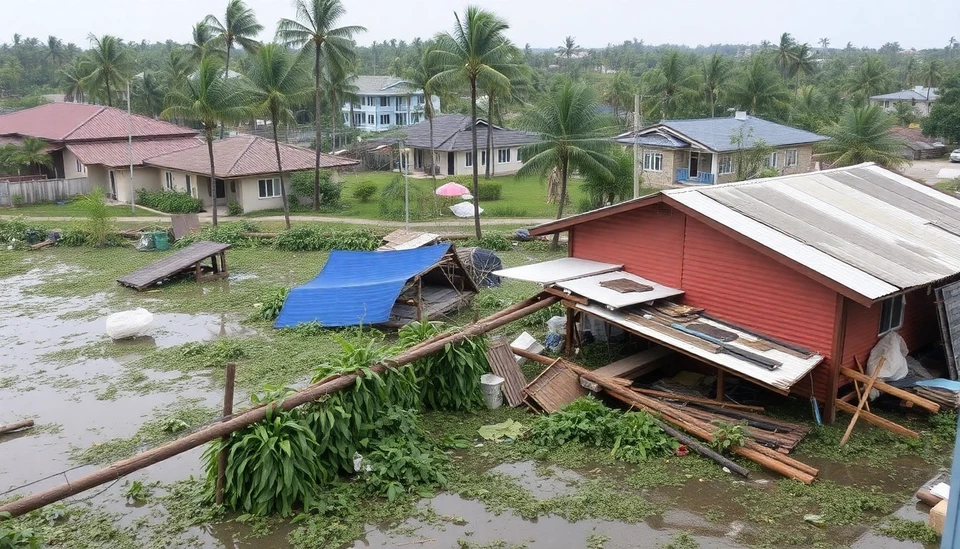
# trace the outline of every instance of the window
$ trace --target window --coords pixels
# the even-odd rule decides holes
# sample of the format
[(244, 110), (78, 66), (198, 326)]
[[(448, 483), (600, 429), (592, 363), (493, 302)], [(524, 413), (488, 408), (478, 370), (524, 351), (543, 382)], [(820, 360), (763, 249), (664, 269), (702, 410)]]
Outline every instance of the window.
[(189, 175), (185, 175), (185, 178), (186, 190), (188, 194), (192, 194), (191, 181), (191, 176)]
[(523, 148), (518, 148), (517, 151), (517, 162), (523, 162), (522, 153)]
[(511, 149), (507, 148), (503, 149), (498, 149), (498, 163), (509, 163), (511, 160)]
[(785, 167), (794, 167), (798, 165), (798, 149), (788, 149), (785, 153)]
[(374, 125), (375, 123), (375, 116), (371, 114), (367, 116), (367, 124), (370, 125)]
[(380, 98), (380, 105), (381, 107), (385, 107), (389, 106), (390, 102), (390, 98), (385, 96), (381, 97)]
[(236, 194), (236, 182), (235, 180), (231, 180), (230, 183), (230, 191), (231, 193)]
[(719, 174), (728, 174), (733, 173), (733, 159), (731, 155), (720, 155), (718, 162), (718, 168)]
[(258, 181), (259, 189), (259, 198), (263, 199), (268, 198), (281, 197), (280, 181), (277, 179), (261, 179)]
[(384, 115), (380, 115), (380, 125), (386, 125), (386, 126), (390, 125), (390, 115), (386, 114)]
[(487, 163), (487, 152), (488, 151), (485, 150), (481, 151), (481, 165), (485, 166)]
[(84, 164), (78, 159), (76, 159), (76, 169), (77, 173), (84, 173), (86, 170)]
[(884, 101), (883, 102), (883, 107), (885, 108), (889, 108), (890, 106), (890, 101), (886, 100)]
[(168, 171), (169, 172), (165, 172), (165, 185), (167, 190), (173, 190), (174, 187), (173, 182), (173, 175), (172, 173)]
[(879, 327), (878, 334), (882, 335), (892, 330), (899, 329), (903, 324), (905, 304), (905, 299), (903, 295), (899, 295), (885, 300), (882, 302), (880, 323)]
[(657, 172), (662, 171), (662, 165), (663, 157), (662, 153), (656, 152), (645, 152), (644, 155), (643, 164), (644, 170)]
[(773, 151), (767, 159), (765, 159), (764, 164), (767, 167), (778, 168), (778, 153)]
[(375, 106), (376, 104), (376, 97), (369, 96), (365, 96), (367, 97), (364, 97), (364, 105), (367, 106)]
[(472, 167), (473, 165), (473, 156), (472, 152), (466, 152), (465, 155), (466, 160), (464, 164), (468, 167)]

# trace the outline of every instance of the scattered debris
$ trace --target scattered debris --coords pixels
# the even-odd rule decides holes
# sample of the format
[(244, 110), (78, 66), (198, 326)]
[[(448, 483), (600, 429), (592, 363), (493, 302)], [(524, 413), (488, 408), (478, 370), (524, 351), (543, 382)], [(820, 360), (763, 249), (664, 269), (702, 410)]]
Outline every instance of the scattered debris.
[(138, 308), (133, 310), (123, 311), (111, 314), (106, 318), (105, 327), (107, 335), (112, 339), (117, 340), (137, 337), (145, 335), (151, 328), (153, 321), (153, 314), (142, 308)]
[(23, 420), (15, 423), (4, 425), (0, 425), (0, 434), (8, 433), (23, 429), (30, 428), (34, 426), (34, 420), (30, 419), (28, 420)]
[(492, 372), (504, 379), (503, 392), (510, 407), (519, 406), (523, 401), (523, 391), (526, 381), (506, 341), (501, 340), (491, 344), (488, 348), (486, 355)]
[[(549, 365), (529, 384), (525, 387), (524, 391), (528, 405), (535, 409), (539, 409), (549, 413), (555, 412), (582, 396), (585, 396), (588, 392), (580, 383), (580, 376), (559, 359), (552, 362), (547, 358)], [(521, 352), (528, 356), (528, 351), (514, 347), (514, 353)]]
[(496, 442), (501, 442), (505, 440), (516, 440), (525, 433), (527, 429), (523, 424), (512, 419), (508, 419), (500, 423), (482, 426), (478, 430), (478, 434), (485, 440)]

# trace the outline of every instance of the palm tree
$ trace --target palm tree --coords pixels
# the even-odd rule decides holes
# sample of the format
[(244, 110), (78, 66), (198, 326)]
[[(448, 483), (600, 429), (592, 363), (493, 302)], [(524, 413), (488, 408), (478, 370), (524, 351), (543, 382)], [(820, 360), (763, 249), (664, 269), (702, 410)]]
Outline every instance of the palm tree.
[(826, 37), (822, 37), (824, 38), (819, 39), (818, 43), (820, 44), (821, 48), (821, 56), (825, 59), (827, 54), (827, 50), (830, 43), (830, 39)]
[(150, 116), (156, 118), (162, 110), (164, 100), (166, 93), (166, 89), (158, 74), (154, 71), (143, 71), (141, 78), (138, 79), (132, 93), (140, 97), (147, 112)]
[(348, 72), (346, 68), (356, 65), (357, 57), (353, 42), (353, 34), (366, 31), (365, 27), (355, 26), (336, 27), (339, 19), (345, 15), (345, 8), (340, 0), (298, 0), (296, 4), (296, 16), (295, 20), (283, 19), (278, 23), (276, 37), (280, 42), (290, 47), (302, 48), (304, 54), (313, 53), (314, 99), (314, 114), (316, 149), (314, 188), (314, 210), (319, 210), (320, 194), (320, 155), (322, 138), (321, 133), (321, 64), (330, 67), (331, 73), (346, 76)]
[(789, 76), (796, 78), (796, 82), (795, 93), (799, 93), (800, 83), (801, 76), (807, 76), (813, 73), (814, 69), (813, 54), (811, 47), (807, 42), (796, 46), (793, 52), (789, 67)]
[(336, 152), (336, 129), (341, 111), (341, 106), (345, 103), (353, 104), (359, 102), (360, 98), (358, 94), (359, 88), (350, 80), (346, 74), (335, 72), (331, 66), (327, 65), (322, 72), (321, 83), (325, 98), (330, 111), (331, 135), (331, 152)]
[(755, 55), (734, 81), (730, 90), (730, 98), (737, 107), (756, 115), (763, 116), (775, 114), (783, 110), (789, 97), (788, 93), (784, 88), (782, 79), (778, 78), (770, 64), (767, 57), (760, 55)]
[(277, 127), (281, 124), (295, 123), (294, 107), (309, 97), (314, 92), (309, 85), (309, 74), (304, 65), (281, 45), (276, 43), (261, 46), (254, 55), (244, 81), (249, 89), (250, 105), (253, 112), (269, 117), (272, 126), (286, 229), (290, 228), (289, 210), (282, 167)]
[(191, 120), (200, 124), (203, 129), (207, 145), (210, 164), (210, 184), (212, 188), (213, 204), (212, 223), (217, 227), (217, 212), (218, 202), (216, 190), (216, 174), (213, 151), (214, 131), (220, 121), (230, 122), (245, 119), (251, 110), (246, 106), (248, 102), (244, 91), (222, 75), (222, 67), (219, 60), (211, 56), (203, 57), (196, 75), (184, 81), (181, 87), (171, 90), (166, 97), (167, 108), (160, 114), (163, 119)]
[(623, 123), (624, 117), (621, 117), (621, 111), (627, 112), (631, 109), (633, 92), (635, 88), (635, 84), (627, 73), (618, 71), (614, 76), (610, 83), (604, 90), (601, 98), (603, 102), (612, 108), (619, 124)]
[(429, 127), (430, 151), (430, 169), (434, 190), (436, 190), (436, 166), (437, 160), (434, 142), (434, 119), (436, 115), (433, 107), (432, 98), (439, 95), (434, 77), (440, 72), (440, 68), (433, 53), (433, 45), (428, 45), (424, 49), (414, 70), (408, 73), (406, 79), (413, 88), (423, 90), (424, 94), (423, 115), (427, 119)]
[(789, 33), (783, 32), (780, 38), (780, 41), (775, 54), (775, 62), (779, 68), (782, 76), (786, 76), (795, 54), (794, 48), (796, 43)]
[(32, 137), (25, 137), (20, 146), (14, 155), (16, 163), (27, 168), (35, 166), (40, 167), (51, 167), (53, 164), (52, 156), (47, 152), (47, 143), (39, 139)]
[(840, 120), (820, 131), (831, 139), (817, 145), (816, 150), (823, 155), (836, 166), (845, 166), (868, 162), (874, 162), (884, 167), (898, 167), (907, 161), (901, 154), (905, 143), (901, 138), (887, 133), (895, 121), (878, 106), (867, 106), (846, 109)]
[(710, 107), (710, 116), (715, 118), (715, 109), (721, 90), (725, 88), (730, 79), (731, 73), (731, 66), (720, 53), (715, 53), (708, 59), (704, 59), (701, 67), (702, 85), (702, 90)]
[(556, 51), (557, 55), (567, 60), (567, 66), (571, 58), (579, 52), (579, 47), (576, 43), (575, 37), (570, 36), (566, 36), (562, 45), (558, 47)]
[(916, 112), (913, 106), (909, 103), (905, 101), (898, 101), (893, 104), (893, 111), (891, 114), (896, 120), (899, 125), (907, 128), (911, 123), (916, 121)]
[(486, 113), (487, 117), (487, 130), (486, 149), (487, 160), (485, 168), (485, 178), (489, 179), (494, 172), (494, 139), (493, 126), (496, 119), (500, 118), (499, 113), (500, 108), (504, 103), (519, 102), (523, 94), (520, 90), (526, 88), (527, 78), (526, 66), (523, 60), (521, 51), (514, 47), (507, 54), (514, 58), (514, 62), (504, 66), (502, 72), (507, 78), (506, 82), (495, 80), (487, 81), (483, 79), (481, 85), (485, 92), (487, 97)]
[(52, 35), (50, 35), (47, 40), (45, 59), (54, 66), (59, 68), (66, 61), (67, 55), (62, 40)]
[(926, 99), (929, 103), (931, 88), (934, 88), (940, 84), (942, 77), (942, 71), (940, 61), (931, 57), (924, 65), (921, 72), (921, 80), (926, 88)]
[(193, 26), (191, 36), (191, 42), (186, 45), (186, 49), (189, 54), (191, 60), (198, 64), (203, 57), (215, 51), (219, 54), (219, 50), (213, 49), (214, 31), (205, 21), (200, 21)]
[(882, 58), (878, 56), (867, 56), (851, 75), (848, 80), (847, 87), (848, 92), (858, 97), (864, 104), (868, 102), (870, 96), (882, 93), (888, 88), (890, 80), (890, 72)]
[(917, 79), (918, 67), (918, 63), (916, 57), (911, 56), (904, 68), (904, 79), (905, 83), (908, 88), (913, 87)]
[[(573, 172), (600, 174), (605, 177), (612, 177), (613, 161), (607, 153), (611, 145), (604, 123), (591, 89), (586, 84), (564, 81), (543, 98), (538, 104), (521, 119), (521, 127), (540, 135), (541, 141), (522, 148), (522, 154), (526, 161), (517, 173), (517, 177), (532, 175), (545, 176), (555, 168), (560, 174), (560, 194), (557, 217), (561, 219), (567, 196), (567, 184), (569, 175)], [(559, 244), (559, 234), (555, 234), (552, 245), (555, 250)]]
[[(172, 48), (164, 62), (162, 69), (163, 75), (167, 83), (169, 88), (175, 88), (180, 86), (188, 79), (195, 68), (192, 57), (193, 51), (188, 49)], [(202, 55), (195, 60), (198, 64), (202, 57)]]
[(89, 64), (82, 57), (77, 57), (73, 59), (72, 63), (66, 66), (59, 71), (60, 83), (61, 81), (60, 90), (63, 91), (68, 101), (83, 102), (83, 97), (86, 87), (83, 82), (88, 73)]
[(675, 112), (681, 99), (688, 93), (693, 82), (693, 75), (687, 72), (680, 54), (677, 50), (671, 50), (664, 55), (656, 68), (644, 74), (644, 78), (652, 91), (660, 97), (661, 116), (665, 119), (670, 118)]
[[(264, 28), (256, 19), (255, 13), (241, 0), (229, 0), (227, 6), (224, 18), (222, 22), (211, 14), (206, 17), (203, 22), (216, 34), (219, 44), (224, 47), (225, 57), (224, 77), (229, 79), (231, 54), (233, 47), (238, 45), (249, 53), (254, 52), (259, 47), (259, 43), (255, 38)], [(225, 126), (221, 126), (220, 137), (223, 138)]]
[(91, 33), (89, 37), (91, 47), (85, 59), (87, 64), (86, 75), (83, 79), (83, 85), (90, 89), (104, 92), (104, 96), (108, 106), (112, 106), (115, 92), (121, 88), (132, 76), (133, 68), (133, 59), (129, 52), (119, 39), (110, 35), (105, 35), (97, 37)]
[(509, 78), (503, 73), (510, 71), (514, 61), (508, 55), (514, 47), (504, 35), (508, 25), (505, 20), (476, 6), (468, 6), (463, 20), (455, 13), (456, 23), (452, 33), (437, 34), (437, 47), (432, 53), (441, 69), (430, 81), (436, 86), (453, 85), (465, 83), (469, 84), (470, 95), (473, 178), (474, 214), (476, 238), (482, 238), (479, 216), (479, 180), (477, 146), (477, 82), (482, 76), (486, 82), (498, 82), (505, 87), (509, 85)]

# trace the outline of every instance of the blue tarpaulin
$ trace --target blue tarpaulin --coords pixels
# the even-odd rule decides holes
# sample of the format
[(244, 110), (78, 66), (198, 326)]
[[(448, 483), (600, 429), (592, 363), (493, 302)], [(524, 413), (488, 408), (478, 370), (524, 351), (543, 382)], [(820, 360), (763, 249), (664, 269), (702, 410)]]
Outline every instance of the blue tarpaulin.
[(450, 243), (398, 251), (332, 251), (324, 268), (316, 278), (301, 286), (292, 289), (275, 323), (276, 328), (291, 327), (301, 323), (317, 322), (324, 327), (332, 327), (382, 323), (389, 321), (391, 311), (405, 284), (409, 279), (427, 270), (438, 262), (449, 249)]

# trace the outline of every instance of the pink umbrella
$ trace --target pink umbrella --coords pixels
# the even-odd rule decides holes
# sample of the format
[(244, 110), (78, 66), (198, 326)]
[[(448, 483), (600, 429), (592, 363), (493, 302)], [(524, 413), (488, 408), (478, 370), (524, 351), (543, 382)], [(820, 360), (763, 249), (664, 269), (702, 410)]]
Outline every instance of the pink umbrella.
[(469, 189), (466, 187), (455, 182), (449, 182), (436, 189), (436, 195), (440, 196), (457, 197), (469, 193)]

